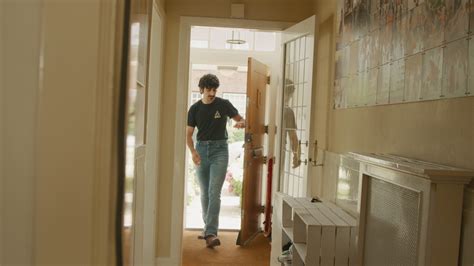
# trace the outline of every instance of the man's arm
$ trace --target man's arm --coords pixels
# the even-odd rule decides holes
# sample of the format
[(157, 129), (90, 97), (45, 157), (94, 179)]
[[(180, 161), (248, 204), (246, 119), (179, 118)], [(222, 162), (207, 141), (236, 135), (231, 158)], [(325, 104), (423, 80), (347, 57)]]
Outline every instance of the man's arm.
[(194, 146), (194, 142), (192, 138), (194, 131), (194, 127), (188, 126), (187, 125), (186, 136), (186, 141), (188, 148), (190, 151), (192, 155), (192, 159), (195, 164), (198, 165), (199, 165), (201, 160), (199, 155), (195, 149)]
[(233, 120), (237, 122), (234, 126), (236, 128), (245, 128), (245, 119), (244, 119), (238, 114), (231, 118), (233, 119)]
[(301, 154), (300, 147), (298, 142), (298, 138), (296, 132), (296, 130), (289, 130), (288, 132), (290, 140), (290, 143), (291, 149), (293, 153), (293, 160), (292, 164), (293, 168), (294, 168), (298, 167), (301, 163), (300, 158)]

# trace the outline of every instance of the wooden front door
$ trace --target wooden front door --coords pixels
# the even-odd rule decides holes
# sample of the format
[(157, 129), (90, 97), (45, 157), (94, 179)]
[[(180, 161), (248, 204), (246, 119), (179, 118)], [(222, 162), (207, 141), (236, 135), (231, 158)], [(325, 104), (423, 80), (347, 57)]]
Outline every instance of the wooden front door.
[(250, 57), (248, 61), (247, 88), (247, 98), (245, 138), (244, 151), (244, 169), (242, 195), (241, 229), (237, 241), (237, 245), (246, 245), (261, 231), (260, 224), (260, 219), (262, 211), (262, 202), (261, 198), (262, 192), (262, 167), (264, 163), (264, 146), (263, 148), (265, 129), (265, 107), (266, 91), (268, 84), (268, 67), (262, 63)]

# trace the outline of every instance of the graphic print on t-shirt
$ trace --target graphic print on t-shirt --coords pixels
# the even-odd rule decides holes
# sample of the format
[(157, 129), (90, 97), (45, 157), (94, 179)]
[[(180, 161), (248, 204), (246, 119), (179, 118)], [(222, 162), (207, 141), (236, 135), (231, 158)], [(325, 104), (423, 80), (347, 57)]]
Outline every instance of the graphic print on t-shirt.
[(214, 116), (215, 119), (221, 118), (221, 116), (219, 112), (220, 111), (216, 111), (215, 115)]

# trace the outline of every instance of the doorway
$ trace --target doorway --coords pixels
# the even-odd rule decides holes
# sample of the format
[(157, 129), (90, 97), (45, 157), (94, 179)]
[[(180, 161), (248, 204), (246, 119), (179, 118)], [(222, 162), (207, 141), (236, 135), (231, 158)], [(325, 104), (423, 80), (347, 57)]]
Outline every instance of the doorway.
[[(280, 39), (280, 33), (275, 31), (267, 31), (243, 28), (191, 26), (190, 43), (188, 102), (188, 109), (193, 104), (201, 99), (198, 84), (200, 77), (208, 73), (215, 74), (220, 80), (220, 85), (217, 96), (229, 100), (237, 109), (242, 117), (246, 118), (247, 100), (247, 63), (249, 57), (255, 58), (272, 67), (274, 72), (278, 72), (279, 68), (281, 53), (279, 49)], [(229, 163), (221, 195), (221, 209), (219, 221), (219, 230), (229, 230), (238, 231), (241, 227), (241, 202), (244, 167), (244, 130), (233, 128), (234, 121), (229, 119), (227, 127), (229, 148)], [(187, 151), (185, 171), (186, 178), (185, 187), (185, 199), (184, 228), (188, 230), (202, 230), (204, 225), (202, 218), (199, 186), (195, 174), (195, 167)]]
[[(189, 84), (191, 84), (189, 80), (190, 65), (200, 63), (196, 61), (191, 62), (190, 54), (191, 54), (191, 29), (193, 26), (210, 27), (220, 27), (250, 29), (258, 29), (262, 31), (271, 31), (278, 32), (294, 24), (293, 23), (283, 22), (256, 21), (240, 19), (229, 19), (186, 17), (182, 17), (180, 21), (179, 53), (178, 58), (178, 75), (183, 78), (177, 79), (177, 87), (175, 131), (174, 154), (175, 161), (185, 161), (187, 151), (185, 145), (185, 132), (182, 127), (186, 125), (187, 113)], [(181, 164), (173, 164), (173, 180), (171, 216), (171, 234), (179, 236), (171, 239), (170, 246), (170, 255), (169, 260), (179, 264), (182, 262), (183, 238), (185, 208), (185, 167)], [(280, 62), (275, 66), (270, 66), (273, 74), (270, 84), (267, 102), (276, 103), (280, 101), (281, 96), (277, 96), (278, 87), (281, 87), (282, 81), (281, 75), (282, 63)], [(273, 122), (279, 120), (278, 113), (275, 108), (271, 109), (268, 104), (267, 118), (270, 123), (270, 127), (275, 127)], [(267, 147), (269, 151), (268, 155), (273, 156), (273, 149), (274, 145), (270, 142)], [(225, 58), (216, 53), (210, 55), (216, 58)], [(274, 191), (278, 185), (274, 181), (272, 188)], [(277, 53), (280, 57), (281, 50)], [(282, 48), (277, 45), (277, 49)], [(271, 134), (275, 130), (270, 130)]]

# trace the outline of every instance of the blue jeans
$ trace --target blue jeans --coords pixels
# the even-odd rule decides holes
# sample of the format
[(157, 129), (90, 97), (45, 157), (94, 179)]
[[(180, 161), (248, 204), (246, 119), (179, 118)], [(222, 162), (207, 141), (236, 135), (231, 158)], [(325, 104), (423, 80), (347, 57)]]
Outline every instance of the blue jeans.
[(212, 235), (217, 236), (219, 221), (219, 216), (221, 201), (221, 191), (225, 179), (229, 157), (227, 140), (215, 140), (213, 141), (198, 141), (196, 145), (196, 149), (201, 158), (201, 162), (196, 170), (201, 192), (202, 217), (205, 225), (204, 230), (205, 236)]

